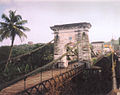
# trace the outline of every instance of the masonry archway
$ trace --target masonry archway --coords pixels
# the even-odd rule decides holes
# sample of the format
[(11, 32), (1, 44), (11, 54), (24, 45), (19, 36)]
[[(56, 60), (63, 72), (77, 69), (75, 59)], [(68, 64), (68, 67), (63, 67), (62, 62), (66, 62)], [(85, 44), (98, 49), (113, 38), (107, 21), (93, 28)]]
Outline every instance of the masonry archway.
[[(69, 45), (67, 46), (72, 47), (72, 43), (73, 44), (75, 45), (78, 42), (80, 42), (77, 47), (78, 49), (78, 57), (79, 61), (81, 61), (85, 60), (89, 62), (91, 60), (91, 56), (89, 42), (88, 34), (88, 30), (91, 26), (91, 24), (89, 23), (83, 22), (85, 23), (75, 23), (71, 24), (57, 25), (51, 27), (51, 28), (54, 32), (55, 41), (54, 42), (54, 59), (56, 59), (65, 53), (66, 53), (66, 48), (67, 50), (66, 45)], [(68, 63), (67, 56), (66, 56), (62, 58), (61, 61), (58, 66), (61, 67), (67, 67), (68, 65)]]
[(78, 57), (78, 51), (77, 47), (72, 50), (72, 49), (75, 45), (75, 43), (71, 42), (69, 44), (68, 42), (65, 46), (66, 52), (71, 51), (66, 55), (66, 59), (68, 62), (75, 61), (76, 61)]

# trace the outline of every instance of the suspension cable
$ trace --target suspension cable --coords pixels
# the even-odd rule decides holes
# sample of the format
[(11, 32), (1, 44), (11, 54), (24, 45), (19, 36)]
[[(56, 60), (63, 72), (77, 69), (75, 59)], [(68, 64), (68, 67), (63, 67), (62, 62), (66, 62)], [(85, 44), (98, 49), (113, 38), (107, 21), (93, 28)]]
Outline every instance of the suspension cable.
[[(26, 78), (36, 74), (43, 71), (44, 70), (46, 70), (44, 69), (50, 67), (48, 66), (53, 66), (51, 65), (57, 62), (57, 61), (61, 59), (69, 53), (72, 52), (70, 50), (68, 51), (61, 56), (49, 63), (41, 67), (39, 67), (31, 72), (29, 72), (29, 73), (24, 75), (24, 76), (18, 78), (5, 84), (0, 86), (0, 90), (1, 90), (11, 85), (12, 85), (21, 80), (26, 79)], [(70, 49), (72, 50), (81, 42), (78, 41), (75, 45), (75, 46)]]
[[(23, 54), (19, 55), (16, 57), (10, 59), (9, 61), (12, 61), (20, 58), (27, 55), (31, 55), (30, 54), (35, 52), (41, 49), (54, 41), (54, 39), (44, 45), (37, 48), (33, 50)], [(7, 60), (0, 62), (0, 64), (5, 63)]]

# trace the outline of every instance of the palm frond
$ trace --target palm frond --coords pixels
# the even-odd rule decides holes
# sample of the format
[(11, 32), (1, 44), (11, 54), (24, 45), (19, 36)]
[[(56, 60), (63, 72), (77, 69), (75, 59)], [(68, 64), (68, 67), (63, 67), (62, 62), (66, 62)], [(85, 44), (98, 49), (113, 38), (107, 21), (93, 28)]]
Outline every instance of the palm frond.
[(21, 15), (16, 15), (15, 13), (17, 12), (15, 11), (10, 10), (9, 13), (9, 17), (7, 17), (4, 13), (2, 16), (3, 19), (5, 19), (5, 22), (0, 22), (0, 40), (2, 41), (4, 39), (8, 38), (8, 37), (12, 39), (10, 40), (14, 40), (16, 35), (19, 36), (20, 39), (25, 38), (27, 38), (26, 33), (25, 35), (24, 31), (30, 31), (30, 29), (26, 27), (22, 26), (23, 25), (28, 22), (26, 21), (28, 20), (22, 20), (22, 19)]
[(21, 28), (19, 28), (15, 26), (14, 25), (15, 32), (20, 38), (23, 37), (27, 38), (26, 34), (22, 31), (19, 29)]
[(20, 35), (17, 35), (21, 38), (22, 37), (27, 38), (27, 36), (24, 32), (20, 31), (19, 32)]
[(3, 33), (3, 30), (1, 28), (0, 30), (0, 35), (4, 34)]
[(0, 37), (0, 42), (2, 42), (1, 35)]
[(21, 26), (16, 26), (17, 28), (22, 30), (25, 31), (29, 31), (31, 30), (27, 27)]
[(3, 34), (3, 32), (0, 28), (0, 43), (2, 41), (1, 34)]
[(5, 22), (10, 22), (10, 20), (7, 15), (3, 14), (2, 15), (1, 17), (3, 17), (1, 18), (5, 20)]
[(2, 27), (0, 30), (0, 34), (1, 36), (4, 32), (8, 32), (9, 31), (7, 27)]
[(13, 19), (12, 22), (15, 23), (16, 23), (22, 20), (22, 17), (19, 15), (14, 15), (14, 18), (11, 19)]
[(27, 23), (27, 20), (23, 20), (15, 23), (17, 24), (15, 25), (23, 25)]
[(25, 37), (26, 39), (27, 37), (27, 35), (22, 31), (20, 30), (16, 32), (16, 35), (19, 36), (20, 40), (23, 41)]
[(17, 20), (18, 21), (22, 20), (22, 19), (21, 15), (17, 15), (15, 16)]
[(10, 34), (9, 36), (9, 32), (5, 31), (6, 32), (3, 32), (0, 39), (3, 40), (9, 38)]
[(16, 11), (14, 11), (10, 10), (9, 12), (9, 16), (11, 20), (11, 22), (15, 22), (16, 20), (15, 15)]
[(9, 13), (9, 17), (12, 19), (15, 15), (16, 11), (14, 11), (10, 10)]
[(8, 23), (2, 22), (0, 22), (0, 26), (3, 27), (7, 27), (8, 25)]

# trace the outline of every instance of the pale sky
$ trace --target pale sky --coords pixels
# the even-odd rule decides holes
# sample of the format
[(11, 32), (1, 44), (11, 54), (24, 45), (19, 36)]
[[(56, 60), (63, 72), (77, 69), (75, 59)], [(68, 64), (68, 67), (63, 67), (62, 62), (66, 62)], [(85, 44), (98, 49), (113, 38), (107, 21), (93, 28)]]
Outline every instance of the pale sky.
[[(112, 37), (112, 35), (114, 39), (118, 39), (119, 36), (120, 38), (120, 4), (119, 0), (74, 0), (0, 0), (0, 15), (1, 17), (2, 13), (8, 13), (9, 10), (17, 10), (17, 14), (18, 14), (22, 15), (23, 19), (24, 19), (28, 20), (28, 24), (25, 25), (31, 29), (31, 31), (27, 32), (26, 31), (27, 37), (27, 39), (26, 39), (22, 42), (17, 38), (16, 37), (15, 44), (23, 44), (28, 42), (29, 41), (33, 41), (33, 43), (41, 43), (45, 42), (45, 43), (53, 39), (53, 32), (50, 28), (50, 26), (64, 24), (74, 23), (87, 22), (91, 23), (92, 26), (90, 30), (89, 31), (89, 36), (90, 42), (97, 41), (109, 41)], [(6, 40), (2, 41), (4, 42), (0, 42), (0, 46), (3, 45), (10, 45), (10, 39)], [(1, 18), (0, 20), (1, 22)]]

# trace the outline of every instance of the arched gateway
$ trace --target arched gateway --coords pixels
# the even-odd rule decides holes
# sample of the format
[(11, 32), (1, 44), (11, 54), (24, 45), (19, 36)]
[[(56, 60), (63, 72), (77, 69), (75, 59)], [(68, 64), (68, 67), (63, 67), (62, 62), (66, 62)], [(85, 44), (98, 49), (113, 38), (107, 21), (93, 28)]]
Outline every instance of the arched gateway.
[[(51, 28), (54, 32), (55, 41), (54, 42), (54, 59), (56, 59), (65, 53), (66, 53), (68, 45), (69, 47), (73, 47), (75, 43), (76, 44), (79, 41), (80, 42), (76, 48), (78, 52), (78, 57), (79, 61), (85, 61), (89, 62), (91, 61), (91, 57), (90, 48), (88, 34), (88, 30), (91, 26), (91, 24), (89, 23), (84, 22), (82, 23), (75, 23), (71, 24), (57, 25), (51, 27)], [(68, 60), (66, 55), (65, 57), (60, 60), (58, 66), (61, 67), (67, 67), (68, 65)]]

